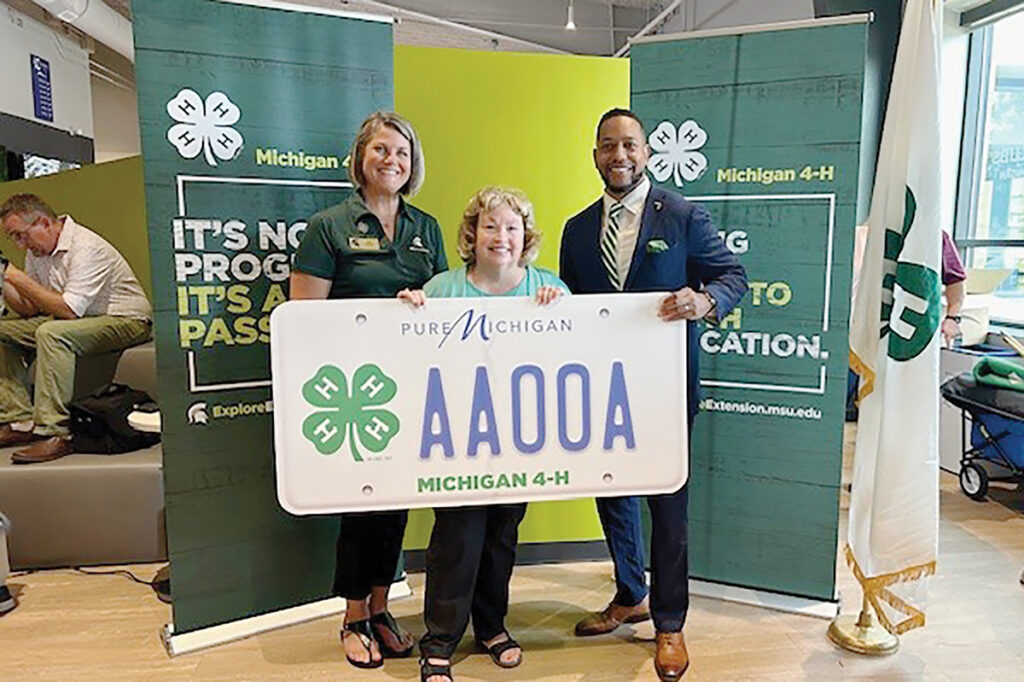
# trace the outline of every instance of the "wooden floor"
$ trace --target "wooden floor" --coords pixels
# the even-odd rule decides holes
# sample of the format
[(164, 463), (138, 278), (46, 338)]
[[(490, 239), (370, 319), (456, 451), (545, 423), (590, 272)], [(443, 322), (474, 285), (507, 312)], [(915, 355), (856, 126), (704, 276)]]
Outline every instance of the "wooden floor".
[[(1017, 582), (1024, 564), (1024, 491), (995, 490), (987, 503), (972, 502), (959, 492), (954, 476), (942, 474), (939, 570), (931, 585), (927, 627), (904, 635), (899, 653), (884, 659), (864, 658), (837, 650), (825, 638), (827, 621), (694, 597), (685, 632), (693, 663), (686, 680), (1024, 680), (1024, 587)], [(338, 618), (324, 619), (173, 659), (166, 657), (158, 633), (170, 616), (170, 608), (156, 599), (150, 588), (115, 576), (88, 576), (61, 569), (14, 577), (7, 582), (20, 600), (19, 608), (0, 619), (0, 680), (348, 680), (368, 682), (418, 679), (415, 660), (388, 661), (383, 669), (361, 672), (345, 664), (337, 638)], [(654, 679), (651, 624), (622, 628), (613, 635), (583, 640), (571, 636), (572, 624), (588, 610), (602, 608), (612, 592), (609, 562), (520, 568), (513, 577), (509, 628), (525, 646), (524, 665), (514, 670), (499, 670), (484, 656), (470, 652), (467, 639), (454, 668), (459, 682), (536, 680), (594, 682)], [(410, 576), (415, 597), (394, 603), (394, 613), (415, 633), (423, 632), (420, 615), (423, 575)], [(845, 566), (838, 577), (847, 612), (859, 606), (859, 591)], [(151, 578), (159, 566), (128, 566), (143, 578)]]

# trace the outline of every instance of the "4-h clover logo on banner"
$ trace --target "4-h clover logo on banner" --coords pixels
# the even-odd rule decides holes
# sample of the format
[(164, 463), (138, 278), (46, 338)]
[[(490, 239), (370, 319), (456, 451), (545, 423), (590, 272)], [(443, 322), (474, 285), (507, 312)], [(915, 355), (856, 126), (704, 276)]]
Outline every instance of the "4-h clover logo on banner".
[(397, 393), (397, 384), (375, 364), (364, 364), (353, 373), (350, 394), (345, 373), (336, 366), (325, 365), (302, 386), (302, 393), (304, 400), (317, 410), (305, 419), (302, 426), (302, 433), (322, 455), (332, 455), (342, 447), (347, 439), (353, 459), (358, 462), (364, 461), (356, 441), (366, 450), (375, 454), (381, 453), (400, 429), (400, 421), (396, 415), (383, 408)]
[(231, 127), (240, 120), (241, 111), (223, 92), (213, 92), (204, 100), (193, 90), (185, 88), (166, 104), (167, 113), (177, 122), (168, 129), (167, 138), (184, 159), (194, 159), (203, 151), (207, 164), (217, 166), (217, 160), (230, 161), (237, 157), (241, 150), (244, 142), (242, 135)]
[(657, 182), (666, 182), (671, 176), (677, 186), (682, 187), (685, 182), (693, 182), (702, 175), (708, 166), (707, 158), (699, 150), (707, 141), (707, 133), (692, 119), (681, 124), (678, 129), (669, 121), (662, 121), (649, 136), (648, 140), (651, 147), (656, 153), (652, 155), (648, 166)]

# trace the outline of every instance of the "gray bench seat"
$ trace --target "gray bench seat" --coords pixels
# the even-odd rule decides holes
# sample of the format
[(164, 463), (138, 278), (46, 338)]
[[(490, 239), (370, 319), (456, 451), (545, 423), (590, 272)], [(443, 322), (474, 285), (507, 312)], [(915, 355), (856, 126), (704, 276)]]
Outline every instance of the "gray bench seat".
[[(73, 454), (55, 461), (26, 465), (12, 465), (10, 456), (17, 448), (0, 449), (0, 510), (11, 519), (9, 542), (11, 564), (13, 569), (150, 562), (164, 560), (166, 556), (163, 511), (162, 450), (159, 444), (143, 450), (117, 455)], [(125, 351), (118, 362), (114, 380), (148, 391), (155, 399), (155, 351), (152, 342)], [(100, 384), (110, 380), (109, 369)], [(85, 358), (79, 365), (89, 363), (93, 358)]]

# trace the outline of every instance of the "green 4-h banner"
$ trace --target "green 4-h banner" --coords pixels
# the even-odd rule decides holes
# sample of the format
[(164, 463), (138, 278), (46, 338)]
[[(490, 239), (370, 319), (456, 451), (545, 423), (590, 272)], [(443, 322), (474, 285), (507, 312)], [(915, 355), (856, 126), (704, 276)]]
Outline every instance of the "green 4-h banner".
[(942, 19), (941, 4), (932, 0), (909, 0), (906, 6), (890, 92), (868, 225), (869, 229), (851, 333), (851, 361), (861, 376), (862, 386), (846, 557), (863, 588), (865, 601), (893, 635), (924, 625), (925, 576), (935, 572), (938, 534), (938, 415), (941, 231), (940, 215), (939, 56)]
[(170, 559), (175, 633), (179, 634), (324, 598), (330, 593), (336, 525), (331, 519), (295, 519), (278, 507), (274, 492), (269, 355), (270, 312), (286, 299), (292, 253), (304, 232), (307, 217), (350, 194), (345, 158), (361, 122), (373, 110), (393, 108), (392, 29), (389, 21), (281, 2), (262, 3), (219, 0), (134, 0), (133, 7), (138, 94), (153, 279), (163, 437), (167, 535)]
[(642, 39), (631, 49), (631, 105), (645, 123), (652, 154), (648, 167), (656, 183), (708, 208), (725, 243), (746, 268), (751, 288), (735, 310), (718, 324), (700, 328), (701, 413), (696, 419), (690, 451), (690, 574), (702, 580), (834, 602), (845, 394), (847, 382), (847, 340), (853, 239), (858, 190), (867, 29), (866, 16), (835, 19)]

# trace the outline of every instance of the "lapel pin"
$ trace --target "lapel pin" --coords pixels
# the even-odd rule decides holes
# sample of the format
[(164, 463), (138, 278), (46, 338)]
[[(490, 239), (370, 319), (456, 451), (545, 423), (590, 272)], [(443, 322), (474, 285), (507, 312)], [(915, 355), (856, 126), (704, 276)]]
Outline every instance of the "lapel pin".
[(654, 207), (655, 211), (659, 211), (663, 208), (663, 204), (661, 200), (655, 200), (653, 206), (654, 204)]

